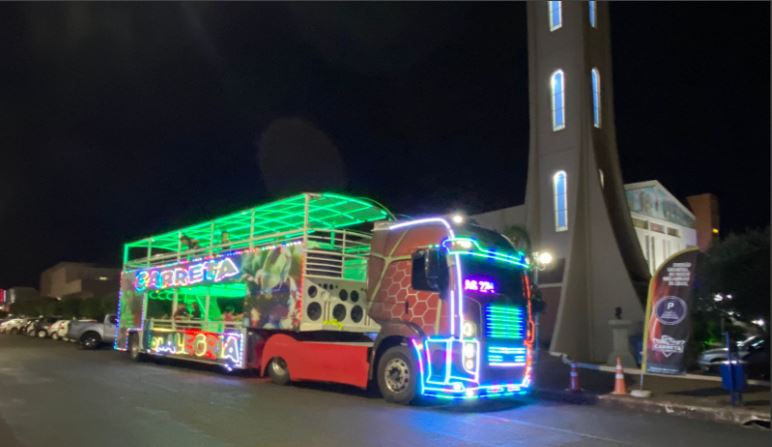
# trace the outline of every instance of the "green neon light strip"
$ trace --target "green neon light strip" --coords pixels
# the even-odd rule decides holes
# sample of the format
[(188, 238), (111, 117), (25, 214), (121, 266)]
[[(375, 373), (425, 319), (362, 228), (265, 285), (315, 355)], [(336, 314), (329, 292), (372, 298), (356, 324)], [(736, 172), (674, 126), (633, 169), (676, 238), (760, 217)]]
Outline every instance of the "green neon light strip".
[(486, 309), (486, 333), (488, 337), (500, 339), (522, 339), (524, 330), (523, 309), (515, 307), (496, 305), (489, 305)]
[(393, 214), (378, 204), (359, 198), (333, 193), (324, 193), (314, 194), (306, 193), (276, 201), (169, 232), (125, 244), (128, 261), (128, 252), (130, 248), (146, 249), (149, 242), (153, 251), (157, 253), (165, 250), (176, 252), (179, 246), (179, 233), (198, 240), (202, 247), (208, 246), (214, 224), (214, 242), (218, 245), (223, 230), (228, 231), (230, 241), (247, 240), (254, 210), (254, 237), (264, 234), (277, 233), (303, 227), (306, 219), (305, 213), (306, 197), (309, 196), (308, 218), (309, 226), (321, 229), (334, 229), (348, 227), (362, 223), (380, 220), (393, 219)]
[(448, 239), (443, 243), (445, 244), (462, 241), (467, 241), (472, 244), (472, 248), (461, 250), (448, 250), (448, 254), (459, 255), (471, 255), (509, 264), (513, 264), (528, 269), (532, 268), (527, 262), (523, 262), (524, 256), (521, 252), (517, 252), (520, 257), (509, 255), (496, 251), (487, 250), (481, 247), (476, 240), (468, 238), (456, 238), (454, 239)]

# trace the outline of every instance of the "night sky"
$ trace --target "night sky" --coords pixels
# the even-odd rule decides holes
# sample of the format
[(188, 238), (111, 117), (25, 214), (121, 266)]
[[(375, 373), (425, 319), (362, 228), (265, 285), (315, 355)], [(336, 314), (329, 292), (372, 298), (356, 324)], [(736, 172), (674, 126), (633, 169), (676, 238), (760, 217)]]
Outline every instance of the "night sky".
[[(402, 215), (463, 209), (471, 213), (523, 203), (528, 149), (528, 98), (525, 5), (520, 3), (342, 4), (274, 4), (0, 3), (0, 50), (4, 56), (0, 77), (0, 288), (37, 284), (40, 271), (60, 261), (91, 261), (119, 267), (122, 243), (303, 190), (335, 190), (373, 197)], [(679, 198), (711, 191), (719, 196), (723, 233), (768, 225), (770, 212), (769, 3), (630, 3), (611, 5), (613, 62), (617, 136), (625, 182), (658, 179)]]

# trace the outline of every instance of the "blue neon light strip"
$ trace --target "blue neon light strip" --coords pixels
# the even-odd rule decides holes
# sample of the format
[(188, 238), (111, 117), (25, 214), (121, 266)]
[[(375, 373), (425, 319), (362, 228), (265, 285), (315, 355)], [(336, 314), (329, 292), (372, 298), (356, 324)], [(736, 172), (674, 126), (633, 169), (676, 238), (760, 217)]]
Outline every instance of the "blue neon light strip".
[(526, 365), (526, 347), (520, 347), (488, 346), (487, 351), (487, 357), (488, 365), (492, 367), (501, 367), (524, 366)]

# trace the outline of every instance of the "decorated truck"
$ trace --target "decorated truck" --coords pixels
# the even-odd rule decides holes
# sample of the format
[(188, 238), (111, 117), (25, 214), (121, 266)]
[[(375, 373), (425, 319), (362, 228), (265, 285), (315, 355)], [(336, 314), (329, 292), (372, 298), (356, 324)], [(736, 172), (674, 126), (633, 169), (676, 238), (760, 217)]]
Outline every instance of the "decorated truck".
[(525, 393), (530, 384), (533, 332), (527, 255), (514, 249), (508, 238), (458, 218), (434, 217), (397, 221), (391, 212), (374, 201), (332, 193), (305, 193), (125, 244), (115, 349), (128, 351), (131, 357), (160, 356), (221, 365), (225, 369), (256, 369), (280, 385), (295, 381), (335, 382), (365, 388), (374, 383), (388, 401), (407, 404), (422, 396), (456, 399), (507, 396)]

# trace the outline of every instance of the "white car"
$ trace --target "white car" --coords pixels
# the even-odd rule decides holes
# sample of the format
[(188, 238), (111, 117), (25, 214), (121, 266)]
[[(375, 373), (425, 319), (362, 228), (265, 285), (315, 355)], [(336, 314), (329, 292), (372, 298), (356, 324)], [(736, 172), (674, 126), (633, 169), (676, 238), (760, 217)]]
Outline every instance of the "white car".
[(52, 324), (49, 330), (50, 337), (55, 340), (67, 340), (66, 336), (69, 324), (71, 320), (59, 320)]
[(28, 321), (28, 318), (17, 318), (5, 322), (0, 325), (0, 333), (9, 334), (18, 334)]

